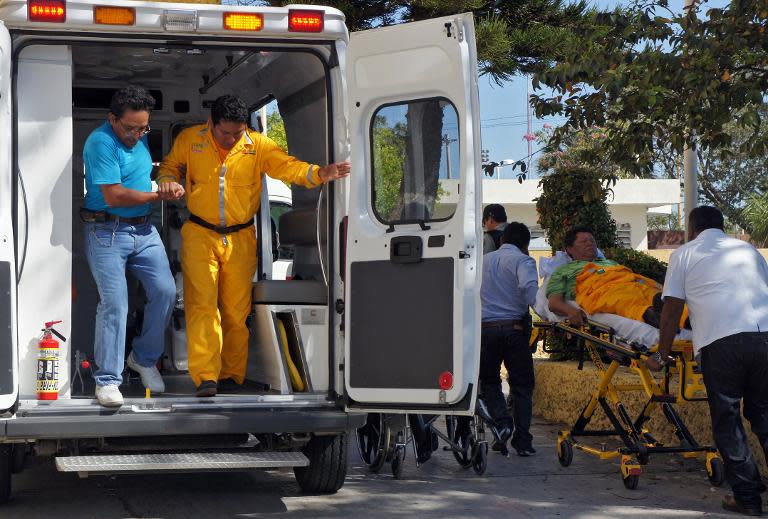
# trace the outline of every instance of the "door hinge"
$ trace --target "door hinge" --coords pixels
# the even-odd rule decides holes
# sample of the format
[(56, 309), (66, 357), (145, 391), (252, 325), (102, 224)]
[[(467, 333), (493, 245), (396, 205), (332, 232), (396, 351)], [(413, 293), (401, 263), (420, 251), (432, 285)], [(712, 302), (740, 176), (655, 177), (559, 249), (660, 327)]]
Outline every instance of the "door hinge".
[(338, 298), (335, 302), (335, 311), (340, 315), (344, 313), (345, 309), (345, 304), (343, 300)]
[(452, 22), (446, 22), (444, 25), (444, 26), (446, 30), (446, 36), (449, 38), (453, 37), (452, 36), (452, 26), (453, 26)]
[(458, 255), (459, 257), (459, 259), (467, 259), (471, 257), (471, 255), (469, 252), (463, 251), (459, 251)]

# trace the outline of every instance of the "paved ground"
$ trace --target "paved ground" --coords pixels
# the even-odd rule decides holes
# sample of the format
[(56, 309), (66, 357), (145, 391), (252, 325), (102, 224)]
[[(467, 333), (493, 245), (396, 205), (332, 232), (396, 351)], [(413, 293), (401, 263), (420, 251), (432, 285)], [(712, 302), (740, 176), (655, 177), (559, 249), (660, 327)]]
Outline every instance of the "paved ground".
[(641, 478), (639, 489), (632, 491), (625, 489), (615, 463), (603, 462), (577, 451), (572, 465), (565, 469), (558, 464), (554, 451), (557, 427), (540, 422), (533, 425), (538, 455), (530, 458), (511, 457), (506, 459), (491, 451), (487, 473), (481, 477), (459, 467), (450, 452), (438, 451), (430, 462), (417, 469), (410, 450), (402, 480), (393, 480), (387, 464), (379, 475), (370, 474), (360, 461), (355, 446), (351, 448), (349, 473), (344, 488), (334, 496), (307, 496), (300, 493), (291, 472), (282, 471), (268, 472), (158, 475), (78, 478), (71, 474), (56, 473), (51, 463), (32, 467), (14, 478), (14, 500), (0, 512), (0, 518), (27, 519), (154, 518), (177, 519), (273, 517), (301, 514), (305, 517), (349, 518), (450, 517), (483, 518), (530, 517), (606, 518), (651, 516), (655, 518), (738, 517), (720, 510), (720, 501), (725, 489), (713, 489), (708, 483), (702, 462), (666, 456), (653, 457)]

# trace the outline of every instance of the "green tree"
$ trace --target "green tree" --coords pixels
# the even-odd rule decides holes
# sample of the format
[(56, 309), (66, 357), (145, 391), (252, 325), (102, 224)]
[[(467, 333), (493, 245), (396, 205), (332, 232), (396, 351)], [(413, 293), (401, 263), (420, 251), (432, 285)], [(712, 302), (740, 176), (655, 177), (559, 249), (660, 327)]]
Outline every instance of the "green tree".
[(406, 142), (405, 127), (400, 123), (391, 129), (384, 118), (380, 116), (375, 119), (373, 127), (374, 170), (375, 202), (375, 208), (380, 217), (386, 221), (396, 220), (400, 218), (399, 214), (402, 208), (402, 198), (401, 193), (404, 175), (404, 161), (406, 154)]
[(536, 207), (539, 223), (545, 232), (553, 251), (564, 250), (564, 236), (569, 229), (578, 226), (586, 226), (592, 229), (598, 246), (603, 249), (618, 246), (616, 222), (611, 216), (607, 206), (608, 197), (612, 195), (612, 191), (593, 170), (577, 167), (570, 169), (556, 169), (542, 177), (540, 181), (542, 193), (536, 200)]
[(748, 200), (743, 212), (743, 217), (748, 224), (751, 239), (760, 247), (766, 247), (768, 244), (768, 193), (761, 196), (754, 195)]
[[(575, 29), (583, 43), (580, 47), (568, 46), (566, 58), (534, 78), (534, 89), (543, 85), (554, 89), (554, 95), (542, 94), (534, 97), (536, 116), (565, 115), (568, 121), (553, 135), (555, 143), (570, 132), (594, 125), (605, 127), (608, 135), (600, 149), (611, 161), (628, 170), (650, 170), (655, 149), (668, 146), (678, 154), (695, 139), (701, 150), (717, 152), (724, 161), (734, 154), (733, 146), (748, 157), (762, 157), (768, 144), (759, 112), (768, 88), (768, 48), (765, 44), (768, 9), (765, 0), (736, 0), (721, 8), (708, 9), (703, 17), (704, 3), (699, 3), (688, 13), (672, 13), (666, 0), (638, 1), (632, 6), (596, 15), (594, 25), (583, 25)], [(751, 137), (736, 144), (734, 127), (751, 131)]]
[[(514, 0), (510, 1), (488, 0), (336, 0), (308, 0), (301, 3), (325, 5), (337, 8), (345, 14), (347, 27), (352, 31), (366, 30), (371, 28), (467, 12), (473, 12), (475, 19), (480, 74), (487, 74), (498, 83), (508, 80), (515, 74), (545, 70), (552, 61), (565, 59), (569, 55), (566, 48), (579, 45), (580, 41), (574, 31), (578, 29), (583, 31), (593, 23), (596, 11), (590, 8), (585, 0)], [(296, 2), (280, 1), (238, 0), (241, 5), (286, 5)]]
[(288, 146), (284, 122), (278, 110), (275, 110), (267, 115), (267, 136), (274, 141), (287, 153), (288, 151)]

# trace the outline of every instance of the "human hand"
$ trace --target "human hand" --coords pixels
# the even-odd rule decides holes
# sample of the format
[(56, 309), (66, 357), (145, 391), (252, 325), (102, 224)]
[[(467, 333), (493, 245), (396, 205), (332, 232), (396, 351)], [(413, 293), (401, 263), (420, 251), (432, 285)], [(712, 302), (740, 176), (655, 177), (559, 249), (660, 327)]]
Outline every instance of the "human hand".
[(587, 315), (583, 310), (579, 308), (574, 307), (568, 311), (566, 316), (569, 322), (572, 326), (579, 327), (585, 324), (587, 320)]
[(351, 165), (349, 161), (346, 161), (338, 163), (333, 163), (319, 169), (318, 173), (322, 182), (325, 183), (347, 177), (350, 173)]
[(183, 186), (176, 182), (163, 182), (158, 185), (158, 195), (161, 200), (177, 200), (183, 197), (185, 193)]

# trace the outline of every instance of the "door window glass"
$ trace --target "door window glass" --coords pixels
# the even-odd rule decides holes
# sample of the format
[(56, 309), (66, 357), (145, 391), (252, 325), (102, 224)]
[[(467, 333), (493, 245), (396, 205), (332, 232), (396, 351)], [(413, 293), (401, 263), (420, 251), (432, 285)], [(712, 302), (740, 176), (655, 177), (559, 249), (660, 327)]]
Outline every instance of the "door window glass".
[(371, 127), (373, 210), (379, 220), (387, 224), (448, 220), (454, 215), (458, 198), (460, 177), (460, 166), (458, 115), (456, 109), (447, 99), (433, 98), (383, 106), (375, 112)]

